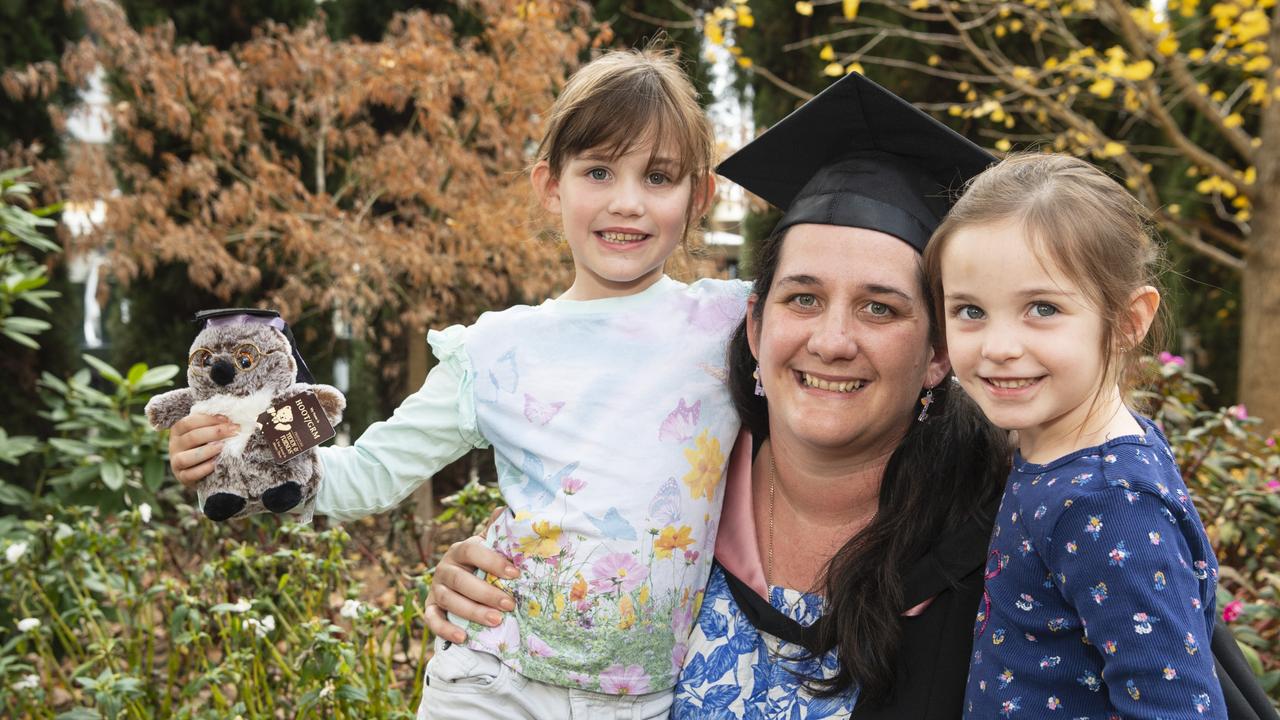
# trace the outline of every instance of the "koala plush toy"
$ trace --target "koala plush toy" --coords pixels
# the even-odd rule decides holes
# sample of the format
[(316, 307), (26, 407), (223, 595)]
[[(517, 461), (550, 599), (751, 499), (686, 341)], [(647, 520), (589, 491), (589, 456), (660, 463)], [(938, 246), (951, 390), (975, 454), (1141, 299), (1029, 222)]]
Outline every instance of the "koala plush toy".
[(250, 309), (204, 310), (195, 317), (202, 327), (191, 347), (187, 375), (189, 387), (157, 395), (144, 408), (149, 421), (157, 430), (170, 428), (179, 420), (193, 413), (225, 416), (241, 429), (236, 436), (226, 439), (213, 471), (197, 487), (203, 513), (212, 520), (221, 521), (267, 511), (280, 514), (303, 504), (305, 519), (309, 519), (309, 508), (319, 486), (321, 467), (313, 447), (283, 462), (278, 461), (257, 419), (268, 411), (274, 428), (284, 429), (293, 416), (287, 401), (310, 390), (331, 425), (339, 424), (346, 400), (335, 387), (312, 383), (312, 377), (299, 355), (288, 327), (275, 311)]

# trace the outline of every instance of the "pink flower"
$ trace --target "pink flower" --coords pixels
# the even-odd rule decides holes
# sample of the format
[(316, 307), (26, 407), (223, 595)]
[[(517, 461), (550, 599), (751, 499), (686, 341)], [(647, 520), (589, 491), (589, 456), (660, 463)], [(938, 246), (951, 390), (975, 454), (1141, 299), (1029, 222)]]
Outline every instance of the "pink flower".
[(1240, 420), (1245, 420), (1249, 418), (1246, 406), (1243, 404), (1237, 404), (1239, 405), (1234, 405), (1228, 408), (1227, 412), (1237, 419)]
[(555, 653), (552, 648), (534, 634), (530, 633), (526, 639), (526, 646), (531, 656), (538, 657), (553, 657)]
[(1274, 492), (1280, 491), (1280, 480), (1273, 479), (1267, 482), (1267, 487), (1269, 491)]
[(687, 653), (687, 646), (683, 643), (676, 643), (673, 648), (671, 657), (672, 663), (672, 670), (673, 676), (678, 676), (682, 668), (684, 659)]
[(487, 629), (477, 634), (474, 639), (475, 644), (495, 655), (501, 656), (507, 653), (516, 651), (520, 645), (520, 639), (516, 622), (509, 618), (496, 627)]
[(574, 671), (570, 671), (567, 676), (569, 680), (573, 682), (580, 687), (585, 687), (589, 685), (591, 677), (584, 673)]
[(1158, 356), (1159, 361), (1163, 364), (1167, 365), (1171, 364), (1177, 366), (1185, 366), (1185, 360), (1182, 356), (1175, 355), (1166, 351), (1162, 351)]
[(634, 695), (647, 693), (650, 689), (650, 679), (639, 665), (624, 666), (619, 663), (606, 668), (599, 676), (602, 693), (620, 695)]
[(1275, 447), (1277, 443), (1276, 439), (1273, 435), (1265, 440), (1265, 445), (1268, 447)]
[(699, 551), (695, 550), (684, 550), (684, 559), (686, 563), (691, 565), (697, 562), (700, 555)]
[(1233, 600), (1223, 607), (1222, 614), (1223, 620), (1228, 623), (1233, 622), (1239, 618), (1243, 612), (1243, 603), (1238, 600)]
[(648, 575), (648, 569), (636, 561), (629, 553), (613, 553), (603, 557), (594, 564), (590, 571), (592, 588), (596, 593), (630, 592), (638, 587)]
[(567, 495), (572, 495), (582, 490), (586, 484), (584, 480), (571, 476), (566, 476), (562, 482), (562, 490)]
[(692, 608), (684, 606), (680, 606), (673, 609), (672, 616), (672, 627), (676, 636), (687, 636), (692, 627), (693, 621)]
[(686, 405), (684, 399), (680, 398), (676, 407), (666, 418), (661, 425), (659, 432), (659, 440), (666, 442), (684, 443), (693, 436), (700, 416), (700, 400), (694, 403), (691, 407)]

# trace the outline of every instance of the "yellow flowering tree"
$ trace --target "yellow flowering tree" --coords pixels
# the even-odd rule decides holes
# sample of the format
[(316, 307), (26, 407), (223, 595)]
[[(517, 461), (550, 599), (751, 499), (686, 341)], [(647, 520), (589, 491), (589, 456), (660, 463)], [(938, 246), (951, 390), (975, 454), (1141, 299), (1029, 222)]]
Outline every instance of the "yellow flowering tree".
[(1016, 149), (1043, 149), (1089, 157), (1117, 175), (1154, 213), (1165, 236), (1175, 242), (1184, 257), (1241, 284), (1240, 400), (1272, 426), (1280, 423), (1280, 390), (1272, 379), (1280, 373), (1280, 326), (1272, 320), (1280, 310), (1280, 94), (1280, 26), (1275, 22), (1276, 0), (1171, 0), (1165, 5), (1107, 0), (827, 0), (800, 1), (730, 0), (703, 14), (707, 41), (737, 47), (739, 65), (768, 83), (775, 74), (744, 50), (762, 15), (785, 10), (805, 20), (804, 32), (780, 45), (786, 53), (808, 56), (822, 69), (806, 82), (790, 81), (785, 89), (800, 99), (846, 72), (865, 72), (915, 100), (969, 136), (1000, 152)]

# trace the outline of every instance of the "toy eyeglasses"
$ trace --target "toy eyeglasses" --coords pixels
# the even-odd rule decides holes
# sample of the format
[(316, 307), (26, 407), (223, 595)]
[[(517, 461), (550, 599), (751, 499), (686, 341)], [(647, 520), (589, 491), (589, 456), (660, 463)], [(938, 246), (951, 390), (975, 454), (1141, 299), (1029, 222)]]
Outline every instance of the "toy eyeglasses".
[[(231, 354), (232, 363), (240, 370), (249, 370), (261, 360), (264, 355), (281, 351), (277, 350), (271, 350), (264, 353), (253, 343), (244, 343), (235, 347)], [(212, 365), (217, 353), (209, 349), (201, 347), (196, 349), (189, 357), (189, 364), (196, 366), (207, 368)]]

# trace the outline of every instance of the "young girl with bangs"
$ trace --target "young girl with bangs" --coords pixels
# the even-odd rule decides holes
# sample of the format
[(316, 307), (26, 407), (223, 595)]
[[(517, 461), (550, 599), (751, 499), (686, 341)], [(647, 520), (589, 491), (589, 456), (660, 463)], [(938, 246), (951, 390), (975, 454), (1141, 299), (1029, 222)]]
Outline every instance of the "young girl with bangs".
[[(686, 239), (713, 197), (713, 135), (694, 88), (669, 53), (609, 52), (575, 72), (553, 106), (530, 176), (541, 205), (561, 220), (561, 233), (573, 256), (575, 278), (566, 293), (535, 306), (516, 306), (427, 336), (439, 364), (388, 421), (372, 425), (352, 447), (319, 449), (324, 474), (314, 510), (345, 521), (393, 508), (435, 472), (472, 449), (493, 446), (502, 496), (508, 509), (491, 527), (485, 541), (510, 561), (506, 581), (497, 579), (517, 600), (496, 626), (470, 626), (466, 644), (440, 641), (428, 669), (420, 718), (667, 718), (688, 635), (707, 580), (721, 505), (725, 461), (740, 426), (724, 381), (727, 340), (743, 316), (749, 288), (745, 283), (709, 280), (685, 284), (664, 275), (664, 263)], [(217, 450), (218, 420), (192, 416), (170, 441), (175, 475), (188, 485), (208, 473)]]
[(939, 314), (945, 318), (947, 347), (956, 379), (996, 426), (1017, 432), (1017, 452), (993, 532), (965, 699), (965, 717), (1174, 718), (1227, 717), (1209, 646), (1215, 613), (1216, 560), (1165, 437), (1150, 420), (1131, 411), (1124, 402), (1140, 351), (1158, 337), (1159, 294), (1153, 273), (1159, 256), (1144, 207), (1115, 181), (1085, 161), (1053, 154), (1010, 156), (974, 179), (934, 235), (924, 256)]

